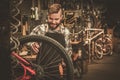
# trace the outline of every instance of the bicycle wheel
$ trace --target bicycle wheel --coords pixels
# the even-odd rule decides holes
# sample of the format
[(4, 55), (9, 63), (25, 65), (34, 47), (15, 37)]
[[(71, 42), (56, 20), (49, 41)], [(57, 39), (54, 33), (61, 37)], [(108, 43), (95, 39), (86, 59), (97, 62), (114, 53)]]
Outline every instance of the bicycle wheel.
[(101, 40), (97, 40), (95, 43), (95, 57), (98, 59), (102, 59), (103, 57), (103, 52), (102, 47)]
[(32, 42), (36, 42), (40, 44), (42, 43), (42, 44), (39, 50), (40, 50), (35, 59), (36, 59), (35, 65), (39, 66), (35, 68), (36, 74), (36, 75), (31, 78), (34, 80), (73, 80), (73, 65), (70, 59), (70, 58), (66, 52), (64, 48), (61, 44), (54, 40), (50, 38), (45, 36), (41, 36), (29, 35), (30, 36), (25, 36), (19, 39), (20, 43), (20, 46), (18, 47), (22, 47), (27, 45), (28, 54), (27, 55), (29, 54), (30, 55), (34, 54), (28, 46), (27, 44)]
[(104, 36), (102, 41), (103, 45), (103, 55), (112, 55), (112, 42), (110, 38), (108, 37), (110, 36)]
[(81, 61), (82, 60), (78, 59), (77, 60), (73, 62), (74, 66), (74, 72), (75, 78), (81, 78), (82, 76), (82, 70), (81, 65), (82, 67)]

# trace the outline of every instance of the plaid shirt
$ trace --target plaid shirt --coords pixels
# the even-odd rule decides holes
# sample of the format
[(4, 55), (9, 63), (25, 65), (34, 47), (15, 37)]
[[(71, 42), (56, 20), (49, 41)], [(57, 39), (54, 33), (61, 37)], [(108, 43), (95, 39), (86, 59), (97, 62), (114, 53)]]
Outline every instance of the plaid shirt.
[[(48, 24), (42, 24), (35, 27), (35, 28), (32, 30), (32, 32), (30, 33), (30, 35), (45, 35), (46, 32), (53, 32), (53, 30), (51, 30), (49, 29)], [(65, 36), (65, 45), (66, 45), (66, 48), (65, 48), (68, 53), (69, 50), (71, 50), (71, 45), (70, 45), (70, 33), (69, 30), (67, 28), (63, 26), (63, 24), (59, 25), (60, 28), (60, 30), (55, 32), (56, 32), (62, 33)], [(55, 30), (54, 31), (55, 31)]]

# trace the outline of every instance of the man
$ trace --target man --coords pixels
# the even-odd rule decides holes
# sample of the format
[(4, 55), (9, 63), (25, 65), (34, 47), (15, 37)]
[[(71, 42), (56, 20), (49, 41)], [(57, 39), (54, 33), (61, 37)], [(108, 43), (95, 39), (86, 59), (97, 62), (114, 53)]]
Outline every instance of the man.
[[(60, 33), (64, 35), (65, 43), (65, 47), (66, 51), (70, 50), (68, 49), (70, 45), (69, 43), (70, 41), (69, 37), (70, 33), (68, 29), (67, 28), (63, 26), (62, 22), (63, 18), (63, 11), (60, 4), (53, 4), (49, 6), (48, 11), (47, 23), (45, 24), (38, 25), (38, 26), (34, 28), (30, 34), (31, 35), (44, 35), (48, 32), (55, 32)], [(40, 47), (37, 43), (33, 43), (32, 45), (32, 49), (37, 53), (39, 52), (38, 48)]]
[[(60, 36), (56, 36), (52, 38), (56, 39), (59, 43), (60, 41), (63, 37), (64, 35), (65, 45), (63, 43), (63, 47), (64, 46), (66, 51), (70, 57), (71, 61), (72, 60), (71, 56), (72, 54), (72, 48), (71, 44), (76, 44), (76, 42), (74, 43), (75, 42), (71, 42), (70, 38), (68, 37), (70, 37), (70, 33), (68, 29), (65, 27), (64, 26), (62, 22), (63, 18), (63, 11), (60, 4), (53, 4), (49, 6), (48, 11), (47, 23), (45, 24), (38, 25), (38, 26), (34, 28), (30, 34), (31, 35), (47, 35), (45, 34), (48, 33), (53, 33), (57, 34), (60, 33), (63, 35), (62, 38)], [(36, 43), (32, 43), (32, 49), (37, 53), (39, 52), (39, 48), (40, 46)], [(61, 60), (62, 64), (59, 64), (59, 68), (60, 67), (65, 64), (64, 63), (64, 61), (63, 63)], [(63, 71), (61, 67), (60, 70), (60, 74), (63, 74)], [(48, 34), (47, 34), (48, 37), (50, 35)], [(76, 59), (77, 59), (76, 55), (75, 58)], [(73, 61), (74, 59), (73, 57)]]

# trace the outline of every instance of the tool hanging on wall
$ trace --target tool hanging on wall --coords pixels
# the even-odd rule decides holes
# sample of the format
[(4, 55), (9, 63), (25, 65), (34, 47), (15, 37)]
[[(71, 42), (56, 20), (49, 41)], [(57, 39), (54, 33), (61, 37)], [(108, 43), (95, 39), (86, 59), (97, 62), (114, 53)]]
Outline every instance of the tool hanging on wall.
[(31, 15), (31, 19), (38, 20), (39, 20), (39, 16), (40, 8), (40, 2), (41, 1), (37, 0), (37, 3), (36, 0), (32, 0)]
[(23, 17), (22, 24), (23, 22), (22, 29), (22, 34), (23, 36), (28, 34), (29, 30), (28, 19), (28, 18), (25, 14)]

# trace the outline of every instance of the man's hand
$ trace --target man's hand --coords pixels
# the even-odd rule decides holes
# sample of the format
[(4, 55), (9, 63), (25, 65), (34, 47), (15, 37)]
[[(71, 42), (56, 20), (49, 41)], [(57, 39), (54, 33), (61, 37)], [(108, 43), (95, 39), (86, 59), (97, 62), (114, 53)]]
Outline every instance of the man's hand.
[(31, 44), (31, 47), (34, 52), (37, 53), (39, 52), (40, 45), (36, 42), (35, 42)]

